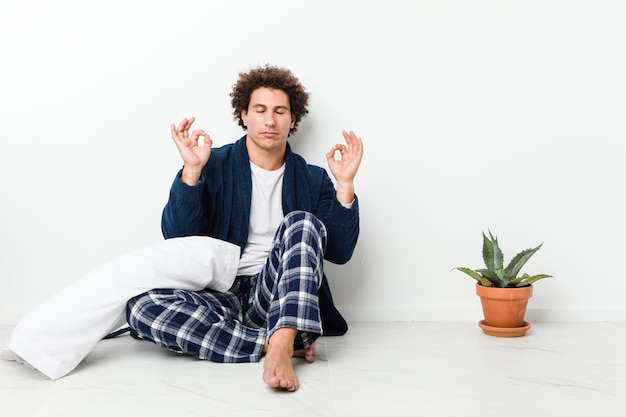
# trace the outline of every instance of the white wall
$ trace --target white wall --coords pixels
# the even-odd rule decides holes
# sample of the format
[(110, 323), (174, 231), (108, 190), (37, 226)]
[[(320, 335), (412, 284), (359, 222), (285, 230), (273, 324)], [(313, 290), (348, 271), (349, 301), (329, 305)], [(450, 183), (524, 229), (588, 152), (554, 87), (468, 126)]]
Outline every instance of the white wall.
[(233, 141), (243, 133), (232, 119), (228, 94), (240, 71), (265, 62), (292, 68), (313, 95), (309, 114), (291, 144), (311, 161), (325, 166), (324, 153), (341, 138), (340, 129), (353, 129), (363, 137), (367, 151), (356, 183), (362, 211), (362, 235), (353, 260), (344, 267), (327, 266), (337, 303), (350, 320), (479, 320), (481, 312), (471, 279), (450, 268), (481, 266), (481, 231), (490, 229), (499, 236), (507, 260), (521, 249), (546, 242), (523, 271), (556, 275), (555, 279), (538, 282), (529, 306), (531, 320), (625, 320), (626, 278), (621, 265), (626, 233), (623, 149), (626, 107), (626, 8), (621, 1), (318, 1), (100, 1), (3, 2), (0, 9), (0, 104), (2, 132), (0, 143), (0, 323), (14, 323), (37, 303), (105, 261), (131, 249), (160, 239), (160, 213), (180, 160), (169, 136), (169, 124), (194, 114), (218, 145)]

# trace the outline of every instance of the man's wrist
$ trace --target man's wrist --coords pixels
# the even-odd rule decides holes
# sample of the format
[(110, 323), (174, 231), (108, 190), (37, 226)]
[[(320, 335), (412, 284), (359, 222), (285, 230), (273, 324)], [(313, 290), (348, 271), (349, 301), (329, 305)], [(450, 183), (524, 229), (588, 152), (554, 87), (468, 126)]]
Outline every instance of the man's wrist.
[(339, 202), (344, 205), (351, 204), (354, 200), (354, 183), (338, 183), (337, 186), (336, 197)]
[(193, 167), (184, 166), (181, 175), (181, 180), (186, 184), (190, 186), (195, 186), (200, 180), (202, 169)]

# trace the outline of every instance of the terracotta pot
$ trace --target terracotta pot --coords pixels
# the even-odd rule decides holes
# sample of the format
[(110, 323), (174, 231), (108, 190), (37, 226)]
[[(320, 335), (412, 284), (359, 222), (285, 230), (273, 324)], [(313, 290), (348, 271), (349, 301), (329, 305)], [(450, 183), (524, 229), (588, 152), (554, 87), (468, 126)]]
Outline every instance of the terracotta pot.
[(524, 321), (528, 300), (532, 296), (533, 286), (529, 286), (517, 288), (508, 288), (486, 287), (476, 283), (476, 293), (480, 297), (484, 316), (484, 324), (488, 326), (502, 328), (520, 328), (529, 324)]

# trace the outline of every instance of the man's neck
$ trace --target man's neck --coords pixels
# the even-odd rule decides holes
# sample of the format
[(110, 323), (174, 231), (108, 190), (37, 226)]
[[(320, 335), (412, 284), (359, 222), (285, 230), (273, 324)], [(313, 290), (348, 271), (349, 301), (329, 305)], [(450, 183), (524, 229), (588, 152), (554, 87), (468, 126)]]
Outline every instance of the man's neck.
[(286, 151), (286, 146), (281, 150), (276, 149), (270, 150), (261, 149), (257, 147), (248, 145), (247, 148), (250, 161), (257, 166), (268, 171), (272, 171), (280, 168), (284, 164)]

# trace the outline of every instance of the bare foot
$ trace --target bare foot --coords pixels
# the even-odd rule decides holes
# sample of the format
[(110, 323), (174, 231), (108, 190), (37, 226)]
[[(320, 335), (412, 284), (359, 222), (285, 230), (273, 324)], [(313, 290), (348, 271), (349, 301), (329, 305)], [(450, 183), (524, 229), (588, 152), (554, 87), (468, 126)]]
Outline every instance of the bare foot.
[(298, 357), (303, 358), (308, 362), (313, 362), (316, 357), (316, 342), (308, 348), (296, 351), (294, 351), (293, 346), (294, 340), (297, 333), (297, 329), (282, 328), (275, 331), (266, 347), (266, 353), (264, 361), (264, 365), (263, 379), (270, 387), (284, 389), (292, 392), (297, 390), (299, 386), (299, 382), (292, 365), (291, 357)]
[(295, 374), (291, 360), (294, 353), (293, 344), (297, 330), (288, 328), (282, 328), (275, 331), (270, 339), (268, 344), (263, 366), (264, 366), (263, 379), (270, 387), (285, 389), (289, 391), (297, 391), (299, 382)]
[(315, 341), (309, 348), (298, 350), (294, 352), (293, 356), (295, 357), (304, 358), (306, 361), (311, 363), (315, 361), (316, 357), (316, 353), (317, 341)]

